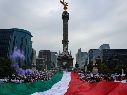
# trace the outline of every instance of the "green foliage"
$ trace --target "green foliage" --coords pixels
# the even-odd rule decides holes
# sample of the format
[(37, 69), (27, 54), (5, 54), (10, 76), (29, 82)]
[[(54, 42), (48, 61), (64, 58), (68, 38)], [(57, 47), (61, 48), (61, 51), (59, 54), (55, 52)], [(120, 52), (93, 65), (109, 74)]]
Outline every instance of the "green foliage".
[(126, 69), (127, 67), (126, 65), (122, 64), (117, 64), (114, 69), (115, 69), (115, 72), (120, 73), (122, 73), (122, 69)]
[(127, 65), (119, 62), (110, 61), (112, 62), (104, 62), (99, 65), (98, 66), (99, 72), (104, 73), (121, 73), (123, 68), (125, 71), (127, 67)]
[(92, 72), (93, 68), (93, 65), (92, 64), (88, 64), (87, 69), (87, 70)]
[(37, 70), (42, 71), (47, 68), (46, 67), (43, 63), (43, 65), (37, 65), (36, 68)]
[(10, 76), (12, 73), (13, 72), (11, 68), (11, 64), (10, 60), (6, 59), (1, 57), (0, 60), (0, 76), (1, 78), (4, 77)]
[(79, 68), (79, 64), (76, 63), (75, 66), (77, 68)]
[(31, 69), (31, 65), (27, 64), (23, 64), (22, 67), (24, 69)]
[(111, 72), (107, 65), (104, 63), (102, 63), (98, 65), (99, 72), (102, 73), (107, 74), (105, 73), (110, 73)]

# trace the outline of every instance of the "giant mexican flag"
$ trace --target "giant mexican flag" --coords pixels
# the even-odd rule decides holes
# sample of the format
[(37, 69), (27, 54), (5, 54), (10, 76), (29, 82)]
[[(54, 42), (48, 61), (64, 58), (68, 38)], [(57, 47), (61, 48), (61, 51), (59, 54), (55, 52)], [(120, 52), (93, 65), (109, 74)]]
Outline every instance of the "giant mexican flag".
[(113, 82), (104, 82), (92, 83), (84, 82), (80, 80), (78, 75), (77, 73), (69, 72), (60, 72), (55, 75), (54, 75), (52, 79), (47, 81), (41, 81), (32, 83), (14, 84), (11, 83), (5, 84), (0, 85), (0, 95), (127, 95), (127, 83)]

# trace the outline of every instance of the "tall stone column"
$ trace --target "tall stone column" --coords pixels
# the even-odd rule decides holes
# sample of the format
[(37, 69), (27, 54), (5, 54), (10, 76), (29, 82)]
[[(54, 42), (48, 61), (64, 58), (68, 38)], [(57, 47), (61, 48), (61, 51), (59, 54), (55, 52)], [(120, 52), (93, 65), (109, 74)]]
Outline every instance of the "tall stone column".
[(63, 38), (62, 42), (63, 46), (63, 52), (67, 52), (68, 50), (68, 41), (69, 43), (68, 38), (68, 27), (69, 13), (66, 11), (64, 11), (62, 15), (63, 23)]
[(68, 70), (72, 68), (73, 66), (73, 59), (70, 51), (70, 54), (68, 51), (68, 42), (69, 44), (68, 37), (68, 27), (69, 13), (68, 14), (67, 9), (68, 3), (63, 0), (64, 1), (60, 1), (64, 6), (64, 10), (62, 14), (63, 24), (63, 38), (62, 42), (63, 46), (63, 51), (61, 54), (60, 52), (57, 59), (58, 61), (58, 65), (57, 63), (58, 67), (59, 67), (63, 69), (68, 69)]

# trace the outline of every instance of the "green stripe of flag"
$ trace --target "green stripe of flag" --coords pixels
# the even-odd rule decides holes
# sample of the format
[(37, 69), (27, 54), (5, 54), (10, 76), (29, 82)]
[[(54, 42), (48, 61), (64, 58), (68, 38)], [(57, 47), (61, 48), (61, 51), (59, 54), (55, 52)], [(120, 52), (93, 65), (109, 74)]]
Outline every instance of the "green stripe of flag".
[(30, 83), (24, 83), (20, 84), (10, 83), (0, 84), (0, 95), (31, 95), (33, 93), (38, 92), (42, 92), (47, 90), (51, 88), (53, 85), (61, 80), (63, 75), (63, 72), (58, 72), (51, 78), (53, 79), (45, 81), (41, 81)]

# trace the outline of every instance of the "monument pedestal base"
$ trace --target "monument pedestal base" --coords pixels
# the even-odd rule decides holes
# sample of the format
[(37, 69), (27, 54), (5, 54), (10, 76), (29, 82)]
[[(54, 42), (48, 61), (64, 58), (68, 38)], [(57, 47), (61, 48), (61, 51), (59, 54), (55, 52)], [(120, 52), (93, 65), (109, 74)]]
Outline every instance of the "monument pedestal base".
[(68, 53), (67, 55), (64, 51), (63, 53), (59, 54), (58, 59), (57, 57), (58, 62), (57, 66), (58, 64), (58, 68), (59, 67), (62, 69), (67, 70), (65, 69), (69, 70), (72, 69), (73, 65), (73, 59), (71, 55), (71, 54)]

